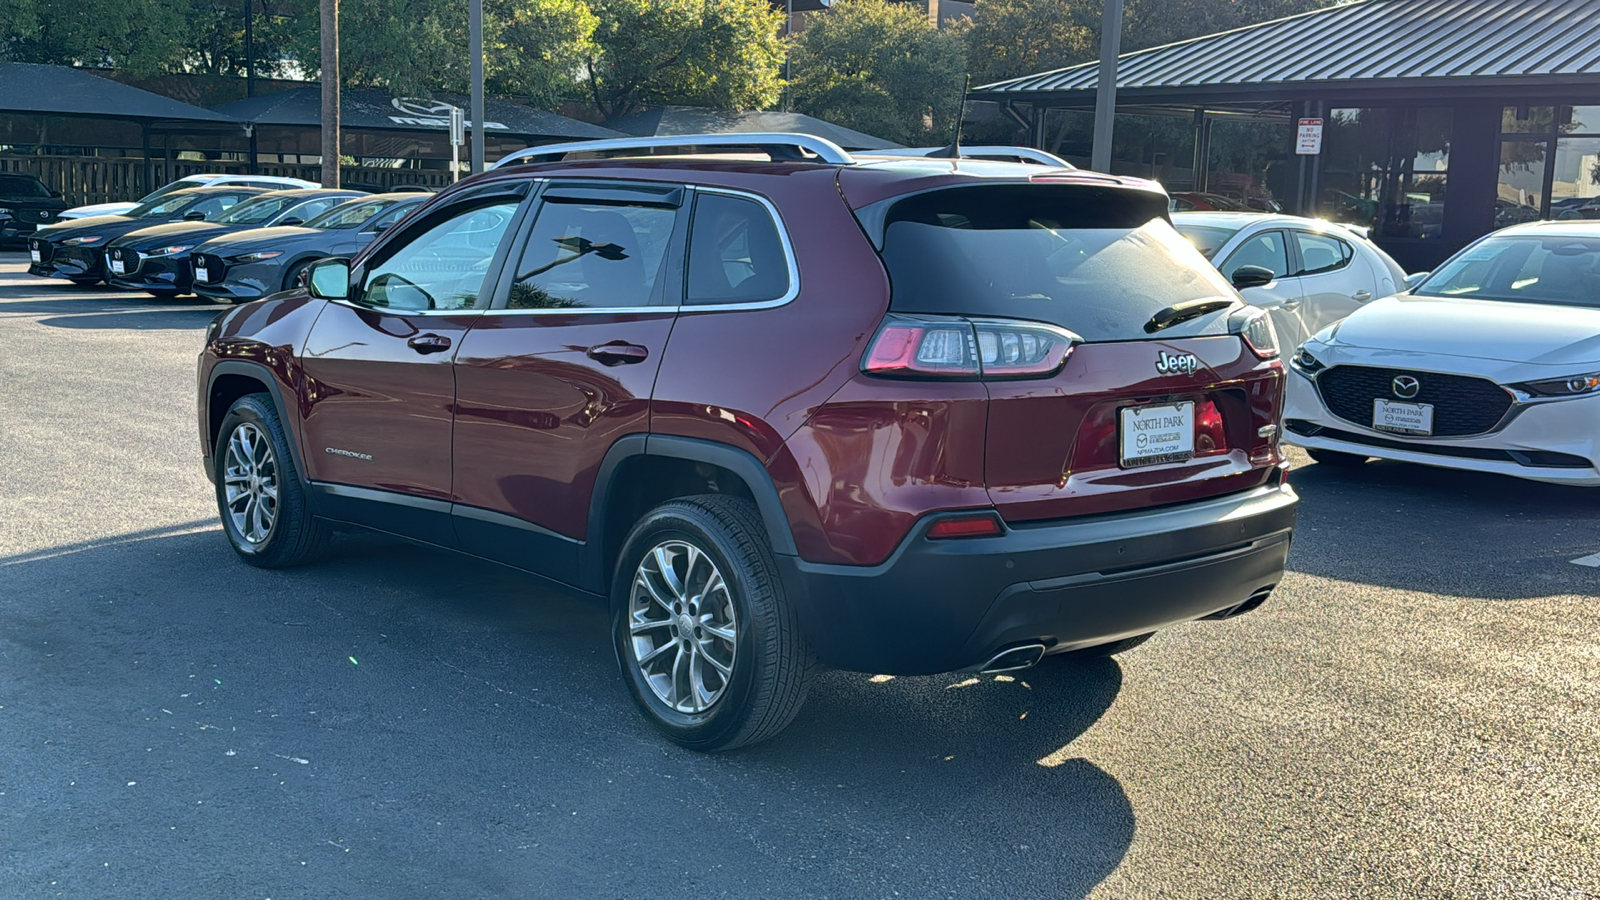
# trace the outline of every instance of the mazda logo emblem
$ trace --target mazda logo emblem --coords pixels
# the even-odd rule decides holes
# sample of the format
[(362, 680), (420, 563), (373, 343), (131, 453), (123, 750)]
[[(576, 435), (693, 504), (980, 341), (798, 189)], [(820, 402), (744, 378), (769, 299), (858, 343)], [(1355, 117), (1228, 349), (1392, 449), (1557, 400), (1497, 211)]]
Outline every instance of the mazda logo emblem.
[(1394, 396), (1401, 399), (1411, 399), (1416, 397), (1420, 390), (1420, 383), (1417, 378), (1407, 375), (1399, 375), (1394, 378), (1391, 385)]

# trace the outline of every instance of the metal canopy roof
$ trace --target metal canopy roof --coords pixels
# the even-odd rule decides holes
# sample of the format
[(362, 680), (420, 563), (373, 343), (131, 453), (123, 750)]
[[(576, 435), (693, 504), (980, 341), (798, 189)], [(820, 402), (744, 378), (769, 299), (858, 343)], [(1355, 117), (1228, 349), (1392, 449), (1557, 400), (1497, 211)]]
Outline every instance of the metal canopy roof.
[[(470, 110), (468, 97), (438, 93), (433, 99), (397, 98), (385, 91), (376, 89), (352, 89), (341, 92), (341, 128), (394, 131), (448, 131), (450, 105)], [(591, 139), (617, 137), (619, 132), (550, 112), (495, 98), (485, 98), (485, 134), (522, 138)], [(254, 125), (320, 127), (321, 118), (321, 94), (318, 85), (290, 89), (216, 106), (217, 112)]]
[[(1575, 87), (1600, 92), (1600, 0), (1363, 0), (1119, 56), (1118, 102), (1177, 102), (1187, 99), (1290, 100), (1326, 94), (1330, 87), (1347, 95), (1375, 89), (1514, 89)], [(1040, 101), (1073, 105), (1092, 102), (1099, 63), (1092, 62), (975, 88), (975, 99)]]
[(236, 123), (229, 117), (67, 66), (6, 62), (0, 62), (0, 113), (47, 115), (87, 116), (138, 120), (200, 122), (232, 125)]

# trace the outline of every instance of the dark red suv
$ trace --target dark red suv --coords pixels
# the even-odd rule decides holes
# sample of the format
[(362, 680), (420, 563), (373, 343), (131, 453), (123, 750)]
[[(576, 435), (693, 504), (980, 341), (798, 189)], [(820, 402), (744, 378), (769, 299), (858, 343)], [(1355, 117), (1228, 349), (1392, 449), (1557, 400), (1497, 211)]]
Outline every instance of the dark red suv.
[(623, 678), (645, 715), (675, 741), (701, 750), (735, 747), (776, 734), (797, 712), (816, 664), (881, 674), (1021, 669), (1054, 654), (1117, 652), (1176, 622), (1232, 616), (1260, 605), (1281, 578), (1297, 509), (1277, 440), (1284, 377), (1271, 327), (1168, 223), (1166, 194), (1150, 183), (1061, 168), (959, 159), (855, 159), (827, 142), (798, 134), (605, 141), (530, 151), (440, 194), (353, 259), (318, 262), (308, 287), (225, 312), (210, 328), (198, 368), (201, 443), (230, 542), (248, 563), (272, 567), (305, 562), (327, 542), (331, 522), (365, 526), (508, 564), (609, 602)]

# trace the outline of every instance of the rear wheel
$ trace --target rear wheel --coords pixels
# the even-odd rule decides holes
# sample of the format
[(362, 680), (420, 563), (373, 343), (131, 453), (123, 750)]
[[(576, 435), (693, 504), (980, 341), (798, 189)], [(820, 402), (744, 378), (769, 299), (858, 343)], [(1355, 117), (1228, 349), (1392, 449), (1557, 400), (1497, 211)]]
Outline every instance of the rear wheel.
[(765, 528), (752, 502), (718, 494), (668, 502), (652, 510), (633, 528), (620, 557), (612, 589), (614, 644), (627, 688), (646, 718), (670, 739), (688, 748), (705, 751), (730, 749), (770, 738), (787, 726), (802, 705), (812, 668), (811, 657), (781, 586)]
[(1335, 467), (1356, 467), (1367, 463), (1368, 457), (1344, 452), (1320, 449), (1308, 449), (1307, 453), (1315, 462)]
[(325, 550), (331, 538), (331, 526), (311, 515), (306, 491), (297, 474), (287, 438), (272, 401), (266, 394), (249, 394), (234, 403), (223, 420), (214, 450), (216, 497), (225, 532), (235, 552), (249, 564), (264, 568), (283, 568), (309, 562)]

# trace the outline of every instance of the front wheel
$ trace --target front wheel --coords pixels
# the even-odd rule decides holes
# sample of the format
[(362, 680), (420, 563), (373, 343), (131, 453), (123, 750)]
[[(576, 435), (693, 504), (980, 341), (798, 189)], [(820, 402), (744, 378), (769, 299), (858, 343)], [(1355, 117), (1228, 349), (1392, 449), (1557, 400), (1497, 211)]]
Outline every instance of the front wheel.
[(620, 556), (612, 591), (614, 644), (627, 689), (647, 719), (670, 739), (692, 750), (725, 750), (768, 739), (788, 725), (803, 704), (813, 664), (795, 615), (786, 600), (760, 514), (749, 500), (709, 494), (665, 503), (651, 511), (633, 529)]
[(223, 420), (214, 450), (216, 498), (225, 532), (233, 549), (246, 563), (263, 568), (283, 568), (307, 562), (319, 555), (332, 539), (329, 524), (311, 515), (306, 489), (298, 477), (286, 434), (268, 394), (249, 394), (234, 403)]

